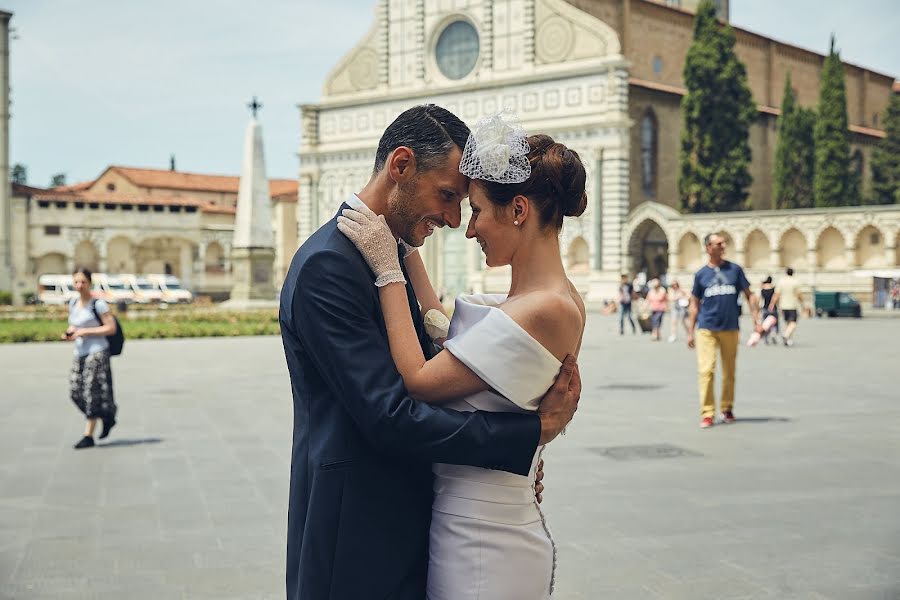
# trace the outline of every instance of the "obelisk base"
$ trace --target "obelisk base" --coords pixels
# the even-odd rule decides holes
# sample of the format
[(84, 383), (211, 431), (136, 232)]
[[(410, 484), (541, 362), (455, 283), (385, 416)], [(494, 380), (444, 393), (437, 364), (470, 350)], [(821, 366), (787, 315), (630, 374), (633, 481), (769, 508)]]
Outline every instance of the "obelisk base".
[(274, 286), (274, 270), (275, 252), (273, 248), (258, 248), (234, 248), (231, 253), (232, 279), (234, 283), (229, 300), (224, 304), (228, 308), (263, 308), (271, 306), (277, 306), (277, 292)]

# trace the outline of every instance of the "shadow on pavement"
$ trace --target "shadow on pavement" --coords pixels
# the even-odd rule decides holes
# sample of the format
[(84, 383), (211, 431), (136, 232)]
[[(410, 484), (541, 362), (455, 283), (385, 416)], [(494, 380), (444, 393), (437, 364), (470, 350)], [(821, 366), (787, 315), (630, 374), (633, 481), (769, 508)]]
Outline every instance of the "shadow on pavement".
[(735, 422), (729, 425), (735, 425), (743, 423), (758, 423), (781, 422), (792, 422), (793, 419), (785, 417), (741, 417), (739, 416)]
[(95, 445), (96, 448), (104, 448), (123, 447), (147, 444), (154, 444), (162, 442), (162, 438), (146, 438), (142, 439), (128, 439), (116, 440), (109, 442)]

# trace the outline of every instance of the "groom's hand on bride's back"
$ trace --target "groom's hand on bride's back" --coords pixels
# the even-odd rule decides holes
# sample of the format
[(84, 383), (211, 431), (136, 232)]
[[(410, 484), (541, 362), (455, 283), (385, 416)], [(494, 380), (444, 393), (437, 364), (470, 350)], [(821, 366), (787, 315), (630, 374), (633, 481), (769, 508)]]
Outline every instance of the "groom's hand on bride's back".
[(581, 392), (581, 381), (574, 355), (568, 355), (565, 359), (555, 382), (543, 397), (538, 412), (541, 422), (541, 433), (539, 443), (541, 445), (548, 443), (560, 434), (573, 417), (577, 407)]

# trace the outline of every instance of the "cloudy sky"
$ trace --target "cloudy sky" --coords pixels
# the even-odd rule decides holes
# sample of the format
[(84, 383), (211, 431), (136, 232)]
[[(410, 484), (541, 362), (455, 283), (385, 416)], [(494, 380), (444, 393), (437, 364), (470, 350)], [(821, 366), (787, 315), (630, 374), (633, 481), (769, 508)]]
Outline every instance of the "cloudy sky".
[[(234, 174), (239, 172), (243, 131), (249, 115), (245, 105), (256, 94), (264, 105), (259, 118), (264, 127), (267, 166), (270, 177), (295, 177), (299, 128), (298, 103), (317, 101), (328, 69), (366, 32), (374, 17), (375, 0), (11, 0), (0, 0), (0, 9), (13, 12), (14, 39), (11, 43), (11, 163), (26, 164), (31, 185), (46, 186), (54, 173), (66, 173), (69, 182), (93, 179), (109, 164), (167, 168), (170, 154), (175, 154), (178, 169), (199, 172)], [(732, 0), (732, 21), (735, 25), (810, 49), (826, 52), (830, 33), (835, 31), (844, 60), (900, 77), (900, 2), (896, 0), (856, 0), (852, 2), (824, 2), (820, 0)]]

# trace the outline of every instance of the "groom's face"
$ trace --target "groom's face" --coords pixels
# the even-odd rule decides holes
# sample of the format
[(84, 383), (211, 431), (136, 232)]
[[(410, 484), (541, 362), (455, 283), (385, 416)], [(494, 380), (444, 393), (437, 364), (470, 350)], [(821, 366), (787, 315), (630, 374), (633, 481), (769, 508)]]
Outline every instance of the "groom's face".
[(459, 227), (461, 219), (461, 202), (468, 192), (468, 179), (459, 172), (460, 150), (455, 146), (448, 155), (444, 164), (424, 171), (416, 171), (399, 181), (389, 201), (389, 213), (386, 218), (393, 231), (411, 246), (417, 247), (422, 245), (427, 237), (437, 228), (447, 226), (454, 228)]

